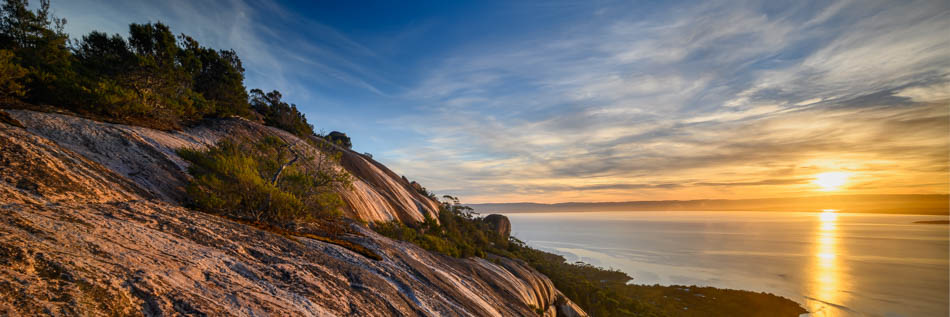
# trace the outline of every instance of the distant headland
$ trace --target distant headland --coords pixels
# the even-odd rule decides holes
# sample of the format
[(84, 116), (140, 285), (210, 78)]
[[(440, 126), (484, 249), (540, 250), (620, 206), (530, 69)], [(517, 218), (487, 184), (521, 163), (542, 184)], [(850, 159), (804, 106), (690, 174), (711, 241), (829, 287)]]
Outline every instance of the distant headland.
[(943, 194), (923, 195), (832, 195), (788, 198), (744, 199), (733, 200), (721, 199), (693, 200), (631, 201), (623, 202), (571, 202), (551, 204), (529, 203), (494, 203), (470, 204), (469, 206), (481, 213), (492, 212), (576, 212), (599, 211), (819, 211), (832, 209), (842, 212), (943, 215), (950, 214), (948, 206), (950, 196)]
[(919, 224), (950, 224), (950, 220), (928, 220), (924, 221), (915, 221), (912, 223)]

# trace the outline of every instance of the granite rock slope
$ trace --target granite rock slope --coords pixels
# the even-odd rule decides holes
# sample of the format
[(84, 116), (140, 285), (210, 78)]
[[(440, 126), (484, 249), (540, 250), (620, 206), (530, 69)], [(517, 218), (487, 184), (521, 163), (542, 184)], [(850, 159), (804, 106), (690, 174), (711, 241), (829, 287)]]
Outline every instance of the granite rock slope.
[(369, 230), (360, 221), (388, 220), (415, 221), (436, 210), (435, 202), (415, 193), (405, 182), (383, 166), (359, 154), (344, 155), (342, 167), (352, 172), (365, 187), (348, 198), (351, 233), (344, 239), (376, 253), (378, 260), (335, 244), (304, 237), (284, 235), (183, 208), (180, 203), (185, 182), (184, 163), (174, 152), (175, 148), (208, 146), (225, 135), (275, 134), (292, 141), (293, 135), (238, 119), (217, 120), (182, 132), (167, 132), (96, 122), (63, 115), (20, 111), (8, 112), (22, 127), (0, 121), (0, 240), (0, 315), (106, 315), (371, 316), (584, 316), (583, 312), (556, 290), (550, 280), (521, 262), (503, 258), (456, 259), (428, 252), (411, 244), (388, 239)]
[[(66, 115), (19, 110), (6, 110), (10, 117), (22, 124), (32, 134), (43, 137), (106, 167), (136, 183), (153, 195), (171, 203), (183, 202), (188, 177), (186, 170), (187, 163), (174, 152), (180, 148), (204, 148), (225, 137), (256, 138), (266, 135), (277, 136), (294, 146), (297, 151), (312, 157), (322, 155), (320, 151), (296, 136), (279, 129), (265, 126), (239, 118), (215, 120), (181, 131), (169, 132), (139, 127), (98, 122)], [(343, 153), (339, 168), (344, 168), (355, 177), (352, 188), (339, 190), (347, 205), (345, 212), (348, 217), (366, 222), (399, 220), (407, 223), (423, 221), (427, 213), (437, 219), (438, 203), (412, 189), (411, 185), (384, 166), (363, 155), (333, 145), (325, 144)], [(313, 138), (317, 142), (325, 142), (321, 139)]]

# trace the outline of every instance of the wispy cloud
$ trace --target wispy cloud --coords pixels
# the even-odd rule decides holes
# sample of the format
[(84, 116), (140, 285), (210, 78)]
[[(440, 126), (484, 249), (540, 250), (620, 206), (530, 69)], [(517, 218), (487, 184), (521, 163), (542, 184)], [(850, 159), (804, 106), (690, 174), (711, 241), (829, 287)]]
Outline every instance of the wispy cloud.
[(373, 93), (384, 94), (379, 86), (394, 85), (389, 79), (378, 75), (372, 66), (384, 62), (374, 56), (374, 52), (332, 28), (288, 10), (282, 4), (270, 0), (258, 1), (230, 0), (193, 1), (172, 0), (158, 2), (140, 1), (53, 1), (54, 13), (68, 18), (67, 30), (76, 40), (93, 29), (127, 36), (129, 23), (162, 22), (171, 25), (173, 32), (188, 34), (197, 38), (202, 44), (217, 48), (234, 49), (242, 59), (247, 70), (247, 85), (252, 88), (278, 89), (291, 100), (303, 104), (317, 104), (331, 102), (314, 89), (313, 82), (328, 85), (342, 83)]
[(494, 53), (462, 54), (445, 60), (407, 98), (415, 99), (428, 112), (400, 117), (385, 123), (407, 127), (428, 138), (420, 145), (391, 150), (383, 156), (400, 170), (418, 176), (437, 190), (453, 191), (476, 201), (509, 201), (620, 200), (638, 198), (681, 198), (686, 195), (726, 197), (745, 194), (743, 186), (773, 186), (757, 195), (773, 195), (810, 190), (804, 178), (829, 168), (859, 171), (862, 179), (891, 178), (894, 188), (874, 187), (876, 191), (905, 190), (899, 187), (921, 182), (937, 185), (914, 188), (919, 192), (945, 192), (948, 148), (947, 76), (950, 72), (950, 38), (936, 36), (950, 27), (950, 10), (945, 2), (932, 1), (902, 4), (841, 2), (772, 8), (766, 3), (712, 2), (669, 10), (674, 13), (632, 22), (618, 18), (548, 38), (493, 48)]
[(55, 4), (74, 35), (96, 29), (125, 34), (128, 22), (163, 21), (211, 46), (236, 49), (248, 66), (248, 87), (277, 88), (303, 107), (319, 126), (336, 125), (355, 136), (358, 144), (374, 151), (375, 157), (439, 193), (456, 194), (471, 202), (536, 201), (544, 202), (655, 199), (735, 198), (804, 194), (815, 189), (809, 178), (828, 169), (853, 172), (853, 192), (882, 193), (946, 193), (950, 139), (950, 36), (950, 2), (936, 0), (924, 1), (710, 1), (661, 4), (616, 1), (519, 3), (481, 3), (491, 11), (475, 18), (467, 6), (450, 17), (410, 17), (412, 23), (369, 36), (310, 18), (276, 0), (255, 1), (235, 0), (189, 1), (174, 0), (168, 2), (72, 1)]

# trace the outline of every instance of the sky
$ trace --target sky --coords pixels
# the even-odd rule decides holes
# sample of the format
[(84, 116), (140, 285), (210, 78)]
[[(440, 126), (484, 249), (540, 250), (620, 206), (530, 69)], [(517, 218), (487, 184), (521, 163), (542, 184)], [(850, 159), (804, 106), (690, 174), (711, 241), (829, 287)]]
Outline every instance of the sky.
[(93, 30), (126, 35), (129, 23), (162, 22), (210, 47), (235, 50), (245, 63), (247, 88), (276, 89), (305, 113), (318, 131), (343, 131), (352, 138), (354, 147), (440, 195), (451, 194), (469, 203), (729, 199), (806, 196), (836, 193), (859, 194), (947, 194), (950, 185), (950, 1), (469, 1), (359, 1), (206, 0), (132, 1), (52, 0), (52, 12), (67, 19), (66, 31), (76, 38)]

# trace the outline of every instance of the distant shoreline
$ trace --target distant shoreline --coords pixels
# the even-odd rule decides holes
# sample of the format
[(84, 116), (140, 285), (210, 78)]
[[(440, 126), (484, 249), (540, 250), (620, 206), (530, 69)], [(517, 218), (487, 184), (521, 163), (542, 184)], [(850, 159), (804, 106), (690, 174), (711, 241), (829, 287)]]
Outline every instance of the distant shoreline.
[(912, 223), (917, 224), (950, 224), (950, 220), (927, 220), (923, 221), (915, 221)]
[[(502, 210), (484, 211), (476, 209), (474, 210), (482, 215), (495, 214), (518, 214), (563, 213), (587, 213), (604, 212), (631, 213), (654, 212), (753, 212), (757, 213), (764, 212), (787, 213), (793, 213), (797, 212), (804, 213), (822, 213), (828, 211), (814, 210), (602, 210), (584, 211), (562, 210), (544, 211), (546, 210), (530, 211), (506, 211)], [(908, 213), (886, 212), (862, 212), (840, 211), (834, 211), (832, 212), (843, 214), (867, 214), (890, 215), (925, 216), (946, 216), (950, 217), (950, 214), (924, 213)], [(910, 223), (921, 224), (950, 224), (950, 220), (927, 220), (923, 221), (915, 221)]]
[(950, 195), (934, 194), (932, 195), (836, 195), (805, 197), (728, 200), (724, 199), (609, 202), (572, 202), (551, 204), (529, 203), (495, 203), (467, 204), (477, 212), (482, 213), (582, 212), (613, 211), (742, 211), (769, 212), (817, 212), (832, 210), (844, 213), (856, 213), (933, 215), (950, 216)]

